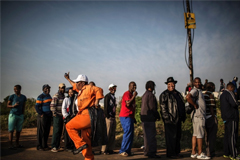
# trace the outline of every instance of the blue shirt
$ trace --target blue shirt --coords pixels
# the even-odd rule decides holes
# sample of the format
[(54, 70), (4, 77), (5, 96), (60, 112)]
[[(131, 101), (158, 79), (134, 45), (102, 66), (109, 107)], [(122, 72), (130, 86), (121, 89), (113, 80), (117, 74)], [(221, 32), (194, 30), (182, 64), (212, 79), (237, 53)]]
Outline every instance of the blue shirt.
[(49, 94), (41, 93), (43, 94), (39, 95), (36, 101), (35, 110), (36, 108), (37, 113), (41, 115), (44, 114), (51, 116), (52, 114), (51, 110), (50, 109), (50, 104), (52, 100), (52, 98)]
[(14, 105), (18, 102), (19, 102), (19, 105), (15, 106), (17, 107), (11, 108), (10, 113), (11, 114), (19, 115), (23, 114), (23, 110), (24, 104), (25, 103), (27, 99), (26, 96), (21, 94), (19, 98), (16, 94), (14, 94), (10, 96), (8, 100), (8, 101), (12, 102), (9, 104)]

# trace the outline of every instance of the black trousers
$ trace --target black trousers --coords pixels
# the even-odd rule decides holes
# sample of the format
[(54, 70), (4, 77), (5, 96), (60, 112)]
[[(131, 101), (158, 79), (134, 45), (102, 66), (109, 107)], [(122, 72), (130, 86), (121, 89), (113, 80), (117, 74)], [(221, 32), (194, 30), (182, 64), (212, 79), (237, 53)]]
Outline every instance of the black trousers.
[(42, 115), (38, 115), (37, 118), (37, 149), (42, 148), (47, 148), (48, 146), (47, 144), (50, 130), (51, 124), (51, 116), (43, 115), (43, 117), (40, 116)]
[(177, 156), (180, 152), (180, 148), (181, 132), (182, 132), (181, 129), (181, 121), (180, 121), (176, 124), (174, 124), (164, 123), (165, 129), (166, 146), (167, 150), (166, 151), (166, 155), (169, 156)]
[(206, 155), (211, 157), (215, 156), (215, 152), (216, 136), (218, 128), (218, 125), (216, 119), (215, 121), (215, 117), (211, 117), (207, 119), (206, 120), (205, 128), (206, 130), (205, 135), (206, 151)]
[(237, 148), (236, 144), (237, 146), (238, 130), (238, 126), (239, 122), (237, 121), (235, 121), (231, 120), (233, 121), (228, 121), (225, 123), (225, 127), (224, 142), (224, 155), (232, 156), (234, 159), (237, 155)]
[[(74, 144), (70, 137), (69, 136), (67, 131), (65, 128), (64, 135), (64, 141), (65, 149), (74, 149)], [(64, 126), (73, 118), (67, 117), (66, 120), (66, 124), (65, 122)]]
[(144, 151), (144, 155), (147, 156), (151, 156), (156, 155), (157, 148), (156, 133), (156, 129), (155, 122), (142, 122), (142, 126), (144, 135), (144, 147), (145, 147)]

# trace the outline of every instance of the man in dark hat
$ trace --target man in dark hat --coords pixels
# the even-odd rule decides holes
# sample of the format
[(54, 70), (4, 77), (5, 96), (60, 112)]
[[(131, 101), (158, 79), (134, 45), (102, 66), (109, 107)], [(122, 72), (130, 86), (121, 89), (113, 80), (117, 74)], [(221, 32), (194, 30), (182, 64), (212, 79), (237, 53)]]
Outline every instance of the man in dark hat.
[(186, 118), (185, 109), (183, 98), (180, 92), (179, 92), (175, 89), (175, 85), (178, 81), (175, 81), (173, 77), (169, 77), (165, 83), (166, 85), (167, 83), (167, 90), (163, 91), (161, 94), (159, 99), (162, 118), (164, 122), (165, 130), (166, 145), (167, 149), (166, 151), (167, 157), (172, 158), (180, 158), (184, 157), (180, 154), (180, 149), (181, 129), (181, 122), (184, 122)]
[(50, 109), (50, 104), (52, 100), (52, 98), (50, 94), (50, 89), (51, 87), (47, 84), (46, 84), (42, 86), (43, 93), (39, 95), (36, 101), (35, 109), (38, 114), (37, 119), (37, 150), (48, 150), (49, 148), (47, 144), (50, 130), (51, 124), (52, 113)]

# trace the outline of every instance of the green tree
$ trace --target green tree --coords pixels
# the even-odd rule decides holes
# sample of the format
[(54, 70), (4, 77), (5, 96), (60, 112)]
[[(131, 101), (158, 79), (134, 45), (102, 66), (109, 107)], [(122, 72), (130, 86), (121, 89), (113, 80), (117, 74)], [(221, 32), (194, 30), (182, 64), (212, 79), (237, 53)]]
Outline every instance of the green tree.
[(138, 96), (135, 98), (136, 109), (135, 110), (135, 118), (138, 125), (141, 124), (141, 111), (142, 97)]
[[(35, 110), (35, 106), (36, 100), (33, 98), (28, 98), (26, 102), (25, 108), (24, 119), (23, 127), (26, 128), (31, 127), (35, 127), (37, 124), (37, 114)], [(7, 107), (7, 104), (9, 96), (5, 97), (3, 102), (1, 104), (1, 117), (0, 115), (1, 123), (1, 129), (6, 130), (8, 127), (8, 117), (10, 110), (11, 109)]]
[(1, 115), (5, 115), (9, 114), (10, 110), (11, 109), (7, 107), (7, 104), (9, 96), (8, 96), (4, 98), (4, 100), (1, 104)]

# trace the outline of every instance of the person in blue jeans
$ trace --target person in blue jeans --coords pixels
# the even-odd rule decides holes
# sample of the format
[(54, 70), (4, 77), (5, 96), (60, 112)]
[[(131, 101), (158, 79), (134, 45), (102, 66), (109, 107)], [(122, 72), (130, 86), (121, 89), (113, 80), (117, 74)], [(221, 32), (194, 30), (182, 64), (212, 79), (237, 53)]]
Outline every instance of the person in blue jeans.
[[(10, 145), (9, 149), (12, 149), (21, 148), (24, 147), (20, 144), (19, 143), (20, 135), (22, 128), (22, 126), (24, 121), (24, 117), (25, 103), (27, 99), (26, 96), (21, 94), (21, 87), (20, 85), (16, 85), (15, 84), (14, 89), (15, 94), (13, 94), (9, 97), (7, 105), (8, 108), (11, 108), (8, 120), (8, 125), (9, 137)], [(14, 129), (16, 129), (16, 146), (13, 145), (12, 140), (13, 142), (13, 137)]]
[(134, 122), (136, 121), (134, 117), (135, 117), (135, 107), (136, 109), (135, 102), (135, 97), (136, 97), (138, 93), (136, 91), (136, 83), (134, 82), (130, 82), (129, 85), (129, 90), (125, 92), (122, 98), (122, 105), (121, 110), (119, 115), (121, 124), (124, 132), (123, 137), (121, 148), (119, 152), (119, 154), (123, 156), (127, 156), (131, 155), (131, 150), (133, 141), (134, 133)]

